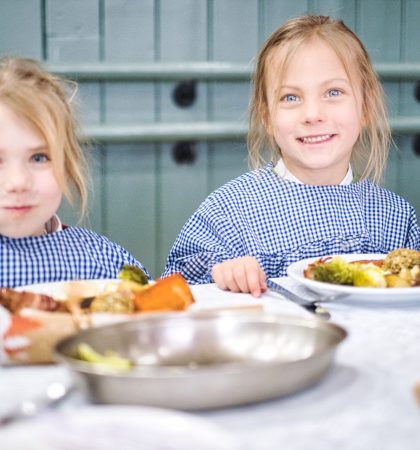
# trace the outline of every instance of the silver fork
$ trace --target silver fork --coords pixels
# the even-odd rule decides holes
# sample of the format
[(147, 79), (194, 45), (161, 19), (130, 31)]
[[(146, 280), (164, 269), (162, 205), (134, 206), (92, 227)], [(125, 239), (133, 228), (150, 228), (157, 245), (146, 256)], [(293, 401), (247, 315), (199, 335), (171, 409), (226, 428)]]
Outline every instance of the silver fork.
[(48, 408), (56, 405), (77, 389), (75, 384), (66, 385), (60, 382), (53, 382), (46, 388), (45, 392), (42, 392), (40, 396), (30, 399), (23, 400), (16, 404), (16, 406), (8, 412), (0, 416), (0, 428), (21, 419), (30, 418), (35, 416)]
[(318, 317), (327, 320), (331, 317), (330, 313), (322, 306), (320, 304), (323, 298), (328, 298), (330, 302), (332, 296), (327, 296), (321, 297), (316, 300), (310, 300), (300, 296), (288, 290), (274, 281), (267, 279), (266, 281), (267, 287), (271, 290), (280, 294), (287, 299), (297, 304)]
[(350, 296), (351, 295), (346, 293), (326, 294), (321, 294), (318, 292), (305, 286), (304, 288), (310, 295), (315, 296), (316, 296), (316, 300), (313, 300), (320, 303), (332, 302), (346, 298)]

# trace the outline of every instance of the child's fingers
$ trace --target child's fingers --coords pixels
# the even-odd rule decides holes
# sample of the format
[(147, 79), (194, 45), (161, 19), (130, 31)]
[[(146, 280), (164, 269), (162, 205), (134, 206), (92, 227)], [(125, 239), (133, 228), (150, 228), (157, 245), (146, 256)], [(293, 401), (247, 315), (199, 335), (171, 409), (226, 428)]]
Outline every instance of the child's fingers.
[(259, 275), (259, 279), (262, 293), (266, 292), (267, 291), (267, 287), (266, 278), (267, 278), (265, 273), (260, 266)]
[(250, 289), (248, 281), (248, 269), (246, 265), (242, 259), (237, 261), (237, 263), (232, 266), (232, 274), (234, 283), (238, 286), (240, 292), (249, 293)]
[(212, 276), (214, 281), (218, 287), (225, 290), (229, 290), (233, 292), (238, 292), (251, 293), (253, 296), (258, 297), (266, 290), (265, 275), (255, 257), (241, 257), (235, 259), (223, 262), (214, 266), (212, 270)]
[(263, 292), (265, 292), (266, 288), (265, 279), (265, 275), (255, 258), (251, 258), (253, 259), (247, 263), (246, 268), (246, 273), (247, 283), (248, 289), (251, 294), (256, 297), (260, 297)]
[(212, 276), (214, 281), (219, 288), (225, 290), (230, 290), (233, 292), (238, 292), (240, 291), (239, 287), (236, 282), (233, 275), (233, 267), (232, 260), (231, 260), (215, 265), (212, 270)]

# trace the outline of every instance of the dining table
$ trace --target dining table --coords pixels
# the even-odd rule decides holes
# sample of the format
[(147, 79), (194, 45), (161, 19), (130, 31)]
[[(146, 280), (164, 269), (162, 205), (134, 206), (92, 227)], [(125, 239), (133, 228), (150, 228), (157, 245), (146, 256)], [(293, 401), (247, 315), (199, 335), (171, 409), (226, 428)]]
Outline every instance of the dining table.
[[(0, 450), (31, 449), (37, 450), (66, 449), (145, 449), (224, 450), (373, 450), (420, 450), (420, 298), (374, 297), (349, 296), (323, 305), (331, 315), (329, 321), (345, 329), (348, 335), (337, 348), (331, 367), (318, 383), (290, 395), (261, 402), (225, 408), (183, 412), (160, 408), (155, 411), (157, 424), (152, 423), (153, 411), (142, 422), (140, 413), (149, 411), (144, 406), (104, 405), (93, 405), (85, 389), (75, 389), (54, 406), (47, 407), (34, 417), (15, 421), (0, 427)], [(37, 396), (45, 387), (58, 380), (73, 380), (73, 373), (63, 364), (4, 366), (0, 368), (0, 416), (25, 399)], [(223, 291), (213, 284), (190, 286), (196, 302), (194, 308), (205, 309), (260, 305), (265, 312), (291, 316), (312, 317), (311, 313), (277, 293), (269, 290), (257, 298), (248, 294)], [(92, 436), (100, 430), (100, 419), (87, 429), (80, 430), (79, 442), (71, 444), (71, 438), (57, 446), (45, 443), (34, 430), (53, 428), (58, 432), (65, 429), (60, 424), (60, 415), (72, 414), (82, 418), (86, 411), (91, 411), (91, 422), (94, 414), (104, 411), (102, 425), (106, 424), (106, 442), (95, 443)], [(165, 426), (177, 415), (192, 426), (185, 431), (186, 440), (178, 446), (171, 434), (165, 441)], [(274, 280), (297, 293), (300, 288), (295, 281), (286, 276)], [(160, 433), (159, 444), (147, 440), (147, 434), (157, 427)], [(117, 424), (121, 415), (127, 429), (131, 427), (131, 440), (124, 436), (124, 427)], [(136, 424), (132, 417), (140, 417)]]

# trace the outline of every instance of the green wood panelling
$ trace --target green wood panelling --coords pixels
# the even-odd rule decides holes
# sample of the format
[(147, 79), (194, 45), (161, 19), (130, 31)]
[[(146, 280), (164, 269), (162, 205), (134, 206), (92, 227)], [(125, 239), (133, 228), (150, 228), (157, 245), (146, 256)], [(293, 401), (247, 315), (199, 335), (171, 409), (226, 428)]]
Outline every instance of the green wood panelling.
[(39, 59), (43, 59), (43, 30), (42, 17), (41, 0), (1, 0), (0, 5), (0, 54), (14, 54)]
[[(260, 45), (272, 31), (289, 18), (310, 12), (330, 15), (341, 18), (361, 37), (375, 62), (420, 62), (420, 2), (416, 0), (129, 0), (0, 0), (0, 54), (14, 53), (58, 63), (107, 61), (119, 63), (165, 61), (220, 61), (247, 63), (253, 60)], [(242, 141), (228, 142), (195, 142), (195, 160), (190, 164), (177, 164), (173, 157), (174, 142), (155, 144), (140, 143), (107, 145), (95, 143), (89, 151), (93, 184), (88, 217), (84, 223), (123, 245), (144, 262), (155, 277), (161, 273), (170, 247), (184, 222), (210, 191), (247, 170), (246, 142)], [(80, 82), (76, 98), (82, 124), (138, 124), (160, 122), (230, 121), (246, 123), (251, 84), (241, 81), (199, 81), (196, 86), (196, 100), (190, 108), (182, 108), (174, 103), (173, 94), (177, 82), (132, 81), (128, 82)], [(420, 158), (413, 153), (411, 136), (394, 136), (399, 150), (391, 152), (385, 185), (400, 193), (413, 203), (420, 215)], [(416, 82), (385, 82), (384, 86), (392, 116), (420, 116), (420, 104), (413, 95)], [(64, 203), (59, 213), (66, 223), (76, 223), (76, 210)]]

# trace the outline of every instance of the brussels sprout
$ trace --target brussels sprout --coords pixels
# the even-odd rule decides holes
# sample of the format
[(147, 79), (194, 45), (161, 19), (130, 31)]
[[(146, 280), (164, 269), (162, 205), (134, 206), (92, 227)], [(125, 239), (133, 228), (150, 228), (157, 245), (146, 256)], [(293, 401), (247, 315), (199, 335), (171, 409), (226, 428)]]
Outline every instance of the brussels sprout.
[(132, 265), (127, 265), (124, 265), (118, 275), (119, 279), (132, 281), (138, 283), (142, 285), (144, 285), (148, 284), (148, 280), (146, 275), (139, 267)]

